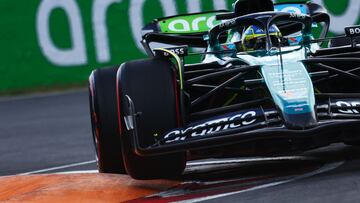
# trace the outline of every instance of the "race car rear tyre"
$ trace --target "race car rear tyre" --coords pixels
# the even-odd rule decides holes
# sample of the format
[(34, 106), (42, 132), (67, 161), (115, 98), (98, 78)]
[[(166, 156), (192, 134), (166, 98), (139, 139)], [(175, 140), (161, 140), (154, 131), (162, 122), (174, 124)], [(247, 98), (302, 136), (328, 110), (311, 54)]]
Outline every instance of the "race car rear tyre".
[(119, 96), (118, 100), (121, 106), (119, 116), (121, 123), (122, 134), (121, 132), (123, 157), (126, 170), (129, 175), (135, 179), (146, 179), (175, 178), (181, 175), (184, 170), (186, 163), (186, 153), (180, 153), (152, 156), (140, 156), (135, 153), (131, 137), (136, 135), (134, 130), (128, 130), (123, 119), (127, 110), (127, 103), (126, 96), (130, 97), (134, 104), (136, 112), (140, 112), (136, 120), (137, 134), (141, 146), (144, 147), (154, 144), (154, 136), (159, 135), (163, 135), (167, 131), (178, 127), (179, 118), (178, 111), (179, 107), (177, 101), (177, 85), (174, 72), (172, 68), (173, 64), (168, 59), (148, 59), (125, 63), (120, 68), (118, 72), (118, 92)]
[(116, 83), (116, 76), (118, 67), (114, 67), (112, 68), (106, 68), (95, 70), (91, 75), (89, 80), (90, 98), (90, 106), (92, 129), (97, 161), (99, 172), (104, 173), (126, 174), (123, 162), (121, 148), (121, 143), (118, 124), (117, 115)]

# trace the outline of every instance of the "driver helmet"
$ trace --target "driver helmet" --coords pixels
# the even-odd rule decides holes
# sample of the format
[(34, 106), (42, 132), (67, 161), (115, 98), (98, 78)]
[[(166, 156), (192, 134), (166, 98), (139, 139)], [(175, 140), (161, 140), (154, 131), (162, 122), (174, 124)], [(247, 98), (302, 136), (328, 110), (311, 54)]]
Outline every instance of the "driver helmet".
[[(266, 35), (265, 31), (261, 28), (257, 26), (251, 25), (253, 26), (248, 27), (243, 34), (241, 39), (243, 51), (252, 51), (257, 50), (266, 49)], [(278, 46), (279, 44), (279, 40), (282, 36), (281, 32), (280, 31), (277, 27), (276, 25), (272, 25), (269, 29), (269, 33), (273, 46)]]

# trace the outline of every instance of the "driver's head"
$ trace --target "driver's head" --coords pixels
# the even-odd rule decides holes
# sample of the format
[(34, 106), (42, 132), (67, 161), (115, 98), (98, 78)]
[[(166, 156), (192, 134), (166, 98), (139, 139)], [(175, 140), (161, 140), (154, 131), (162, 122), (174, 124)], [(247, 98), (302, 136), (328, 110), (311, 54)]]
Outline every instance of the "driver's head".
[[(251, 25), (253, 26), (248, 27), (243, 34), (241, 39), (242, 43), (242, 47), (244, 51), (252, 51), (262, 49), (266, 49), (266, 35), (265, 31), (261, 28), (257, 26)], [(269, 28), (269, 32), (272, 43), (275, 47), (279, 45), (279, 38), (282, 36), (280, 30), (274, 25)]]

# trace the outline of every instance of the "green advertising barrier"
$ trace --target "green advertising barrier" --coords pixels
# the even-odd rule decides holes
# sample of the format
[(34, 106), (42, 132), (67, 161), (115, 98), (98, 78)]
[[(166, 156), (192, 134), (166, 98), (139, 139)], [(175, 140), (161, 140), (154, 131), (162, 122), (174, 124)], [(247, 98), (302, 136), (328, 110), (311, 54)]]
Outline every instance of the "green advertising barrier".
[[(0, 22), (1, 26), (0, 37), (1, 50), (0, 55), (1, 62), (0, 71), (0, 93), (75, 86), (86, 84), (88, 76), (92, 69), (119, 64), (125, 61), (141, 58), (145, 56), (140, 44), (141, 30), (143, 25), (158, 17), (194, 12), (226, 9), (230, 9), (234, 0), (41, 0), (1, 0), (0, 5)], [(344, 26), (359, 23), (360, 13), (360, 0), (313, 0), (328, 9), (332, 17), (331, 32), (336, 33), (342, 33)], [(284, 0), (281, 2), (294, 2), (294, 0)]]

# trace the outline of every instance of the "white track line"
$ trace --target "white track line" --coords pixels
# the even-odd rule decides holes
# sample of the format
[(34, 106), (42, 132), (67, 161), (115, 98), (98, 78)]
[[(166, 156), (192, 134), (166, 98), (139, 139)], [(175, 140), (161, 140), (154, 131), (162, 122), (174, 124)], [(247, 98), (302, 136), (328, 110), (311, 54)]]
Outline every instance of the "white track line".
[[(186, 165), (190, 167), (206, 165), (221, 164), (243, 163), (249, 162), (268, 161), (292, 160), (306, 160), (311, 159), (311, 158), (299, 156), (283, 156), (285, 157), (281, 157), (259, 158), (250, 158), (234, 159), (222, 160), (206, 161), (208, 160), (201, 161), (191, 162)], [(17, 175), (26, 175), (35, 174), (54, 171), (62, 169), (65, 169), (80, 166), (89, 164), (96, 163), (96, 160), (92, 160), (90, 161), (76, 163), (60, 166), (54, 167), (38, 170), (27, 172), (19, 174)], [(60, 172), (57, 174), (78, 173), (92, 173), (96, 172), (92, 170), (88, 170), (86, 171), (76, 171), (64, 172)]]
[(77, 171), (70, 171), (64, 172), (54, 173), (57, 174), (91, 174), (98, 173), (98, 170), (81, 170)]
[[(190, 167), (208, 165), (219, 164), (223, 164), (244, 163), (250, 162), (271, 161), (292, 160), (308, 160), (312, 159), (312, 158), (300, 156), (283, 156), (285, 157), (281, 157), (259, 158), (246, 158), (238, 159), (206, 161), (207, 160), (201, 161), (191, 162), (186, 165)], [(92, 160), (90, 161), (76, 163), (60, 166), (43, 169), (19, 174), (17, 175), (26, 175), (35, 174), (53, 171), (75, 167), (89, 164), (96, 163), (96, 160)], [(79, 171), (61, 172), (58, 173), (78, 173), (85, 172), (91, 173), (95, 172), (91, 170), (90, 171), (86, 170), (88, 171)]]
[(277, 157), (257, 158), (247, 158), (235, 159), (225, 160), (221, 160), (205, 161), (207, 160), (201, 161), (196, 161), (188, 163), (187, 166), (191, 166), (189, 167), (196, 166), (208, 165), (219, 164), (228, 164), (241, 163), (256, 162), (271, 161), (275, 161), (294, 160), (304, 161), (307, 160), (311, 160), (315, 159), (311, 157), (299, 156), (285, 156), (281, 157)]
[(221, 198), (227, 196), (233, 195), (256, 190), (267, 188), (279, 185), (292, 182), (301, 179), (307, 178), (312, 176), (330, 171), (335, 169), (344, 164), (344, 160), (340, 162), (336, 162), (328, 164), (319, 169), (309, 173), (298, 176), (292, 179), (281, 181), (266, 184), (258, 186), (244, 190), (216, 195), (205, 197), (194, 199), (182, 201), (178, 201), (177, 203), (190, 203), (199, 202)]
[(61, 166), (55, 167), (44, 169), (33, 171), (28, 172), (19, 174), (17, 175), (28, 175), (41, 173), (53, 171), (63, 169), (75, 167), (80, 166), (86, 165), (94, 163), (96, 163), (96, 160), (92, 160), (90, 161), (82, 162), (70, 164)]

